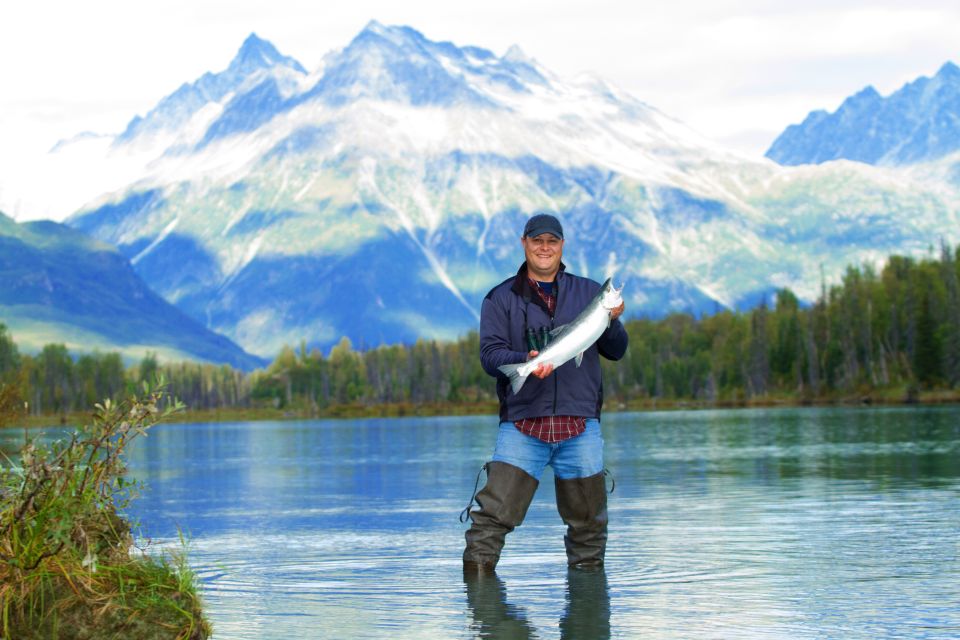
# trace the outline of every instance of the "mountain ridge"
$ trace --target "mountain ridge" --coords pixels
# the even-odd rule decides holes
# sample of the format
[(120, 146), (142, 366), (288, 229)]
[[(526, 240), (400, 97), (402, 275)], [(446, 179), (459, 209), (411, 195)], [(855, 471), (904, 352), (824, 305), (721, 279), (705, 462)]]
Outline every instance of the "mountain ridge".
[(204, 106), (212, 102), (218, 102), (247, 85), (261, 83), (264, 76), (275, 78), (279, 75), (284, 78), (288, 86), (298, 76), (307, 76), (307, 72), (300, 63), (293, 58), (281, 54), (273, 44), (251, 33), (244, 41), (240, 48), (225, 70), (218, 73), (207, 72), (193, 82), (185, 82), (175, 91), (161, 100), (153, 109), (143, 116), (135, 116), (117, 138), (118, 143), (128, 142), (147, 132), (156, 133), (185, 124)]
[(229, 364), (240, 369), (251, 369), (265, 364), (222, 336), (216, 335), (188, 318), (149, 289), (115, 247), (88, 237), (76, 230), (53, 221), (36, 221), (19, 224), (0, 212), (0, 318), (16, 337), (21, 348), (37, 351), (49, 342), (65, 342), (74, 351), (87, 352), (98, 348), (105, 351), (120, 350), (129, 360), (143, 357), (147, 351), (159, 352), (166, 359), (187, 359)]
[[(569, 231), (566, 261), (576, 272), (599, 280), (615, 273), (625, 282), (629, 314), (659, 316), (678, 310), (697, 314), (750, 305), (779, 287), (790, 287), (808, 301), (819, 291), (821, 264), (828, 275), (841, 273), (847, 264), (927, 246), (933, 233), (959, 219), (951, 187), (935, 175), (940, 168), (910, 173), (845, 161), (791, 168), (766, 160), (745, 158), (713, 144), (656, 109), (596, 78), (565, 81), (513, 48), (501, 58), (480, 47), (431, 41), (414, 29), (371, 24), (341, 50), (327, 54), (321, 67), (307, 76), (285, 67), (204, 108), (203, 127), (172, 126), (174, 143), (159, 147), (136, 180), (87, 204), (67, 222), (118, 247), (158, 292), (193, 318), (265, 357), (302, 340), (325, 349), (345, 335), (359, 345), (457, 336), (475, 326), (482, 296), (520, 264), (519, 235), (527, 216), (543, 211), (556, 213)], [(140, 138), (117, 144), (136, 146)]]
[(921, 77), (904, 85), (888, 97), (881, 96), (871, 85), (848, 97), (833, 114), (823, 110), (811, 112), (801, 124), (788, 126), (771, 145), (765, 156), (783, 165), (817, 164), (838, 159), (845, 159), (877, 165), (901, 166), (940, 159), (960, 149), (960, 67), (949, 61), (944, 63), (933, 77)]

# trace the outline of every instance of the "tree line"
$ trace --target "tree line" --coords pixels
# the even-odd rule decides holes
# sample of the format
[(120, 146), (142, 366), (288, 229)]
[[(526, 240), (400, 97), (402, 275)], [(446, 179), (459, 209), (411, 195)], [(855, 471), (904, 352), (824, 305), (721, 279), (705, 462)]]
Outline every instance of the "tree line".
[[(653, 400), (695, 401), (710, 404), (785, 399), (811, 403), (854, 394), (867, 396), (885, 390), (909, 401), (925, 390), (958, 388), (960, 377), (960, 251), (942, 243), (938, 257), (932, 252), (922, 260), (893, 255), (879, 272), (869, 265), (848, 267), (839, 283), (822, 289), (815, 303), (804, 306), (789, 289), (778, 290), (772, 300), (746, 312), (726, 310), (706, 317), (676, 313), (660, 319), (634, 319), (624, 323), (631, 340), (625, 357), (619, 362), (603, 361), (606, 402), (626, 405)], [(120, 396), (128, 385), (153, 380), (159, 372), (170, 383), (170, 392), (192, 409), (273, 408), (322, 415), (338, 407), (354, 405), (431, 406), (438, 410), (495, 402), (495, 384), (479, 365), (479, 336), (474, 330), (456, 341), (419, 340), (411, 345), (386, 345), (358, 352), (345, 337), (326, 355), (315, 349), (285, 347), (268, 367), (247, 374), (226, 366), (190, 362), (162, 363), (152, 354), (127, 367), (118, 353), (95, 353), (72, 356), (64, 345), (48, 344), (36, 355), (21, 354), (7, 329), (0, 323), (0, 402), (25, 401), (33, 414), (57, 414), (88, 410), (96, 401)]]
[(938, 258), (915, 259), (893, 255), (878, 274), (872, 266), (848, 267), (840, 283), (828, 288), (822, 284), (820, 297), (807, 308), (787, 289), (778, 290), (771, 305), (764, 303), (747, 313), (726, 311), (698, 319), (678, 313), (657, 321), (641, 320), (627, 322), (631, 342), (623, 364), (604, 362), (604, 378), (613, 398), (630, 400), (638, 397), (700, 400), (711, 402), (783, 397), (815, 402), (853, 394), (869, 395), (882, 390), (904, 391), (903, 399), (914, 400), (921, 390), (956, 389), (960, 376), (960, 253), (943, 243)]

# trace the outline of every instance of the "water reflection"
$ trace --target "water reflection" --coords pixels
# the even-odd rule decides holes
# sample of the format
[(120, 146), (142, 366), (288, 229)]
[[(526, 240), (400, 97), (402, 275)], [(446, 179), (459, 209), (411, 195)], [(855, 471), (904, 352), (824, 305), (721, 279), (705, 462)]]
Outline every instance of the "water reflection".
[(534, 629), (528, 621), (525, 609), (508, 601), (506, 585), (498, 575), (494, 574), (485, 575), (474, 572), (465, 572), (464, 576), (467, 604), (474, 622), (473, 629), (479, 638), (495, 640), (525, 640), (538, 637)]
[[(473, 620), (472, 628), (478, 638), (494, 640), (525, 640), (540, 637), (530, 622), (525, 608), (509, 600), (506, 583), (496, 574), (485, 575), (469, 572), (464, 575), (467, 604)], [(559, 624), (561, 640), (607, 640), (611, 637), (609, 585), (605, 571), (601, 569), (590, 570), (568, 569), (566, 578), (565, 605)]]
[(567, 574), (565, 610), (559, 624), (562, 640), (607, 640), (611, 637), (610, 618), (610, 599), (608, 583), (605, 570), (590, 570), (568, 569)]

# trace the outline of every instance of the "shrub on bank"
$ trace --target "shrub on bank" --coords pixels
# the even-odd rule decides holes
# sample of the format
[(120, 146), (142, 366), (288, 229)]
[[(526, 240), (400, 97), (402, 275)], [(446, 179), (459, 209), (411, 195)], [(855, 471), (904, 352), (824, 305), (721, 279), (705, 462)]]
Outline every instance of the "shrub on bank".
[(85, 639), (123, 638), (192, 640), (207, 638), (212, 630), (203, 617), (195, 580), (182, 553), (168, 553), (160, 558), (135, 549), (130, 525), (122, 514), (139, 487), (127, 478), (123, 455), (126, 445), (159, 421), (183, 408), (161, 391), (162, 381), (156, 389), (144, 384), (142, 392), (118, 403), (97, 404), (91, 424), (74, 432), (70, 438), (46, 446), (27, 438), (16, 461), (4, 457), (0, 472), (0, 637), (8, 639), (56, 638)]

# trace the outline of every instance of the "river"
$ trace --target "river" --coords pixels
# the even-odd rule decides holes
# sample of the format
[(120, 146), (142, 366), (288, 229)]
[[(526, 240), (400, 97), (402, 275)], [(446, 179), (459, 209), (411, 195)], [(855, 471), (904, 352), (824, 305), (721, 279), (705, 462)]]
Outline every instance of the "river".
[(606, 463), (616, 484), (609, 501), (610, 531), (606, 570), (597, 573), (567, 572), (550, 470), (546, 472), (525, 523), (509, 536), (496, 578), (465, 584), (460, 569), (464, 527), (457, 518), (495, 441), (496, 423), (492, 417), (422, 418), (160, 425), (129, 451), (130, 472), (148, 485), (129, 513), (157, 545), (174, 545), (179, 527), (189, 536), (189, 560), (201, 580), (207, 611), (219, 640), (321, 638), (824, 638), (960, 638), (960, 406), (932, 407), (759, 409), (605, 414)]

